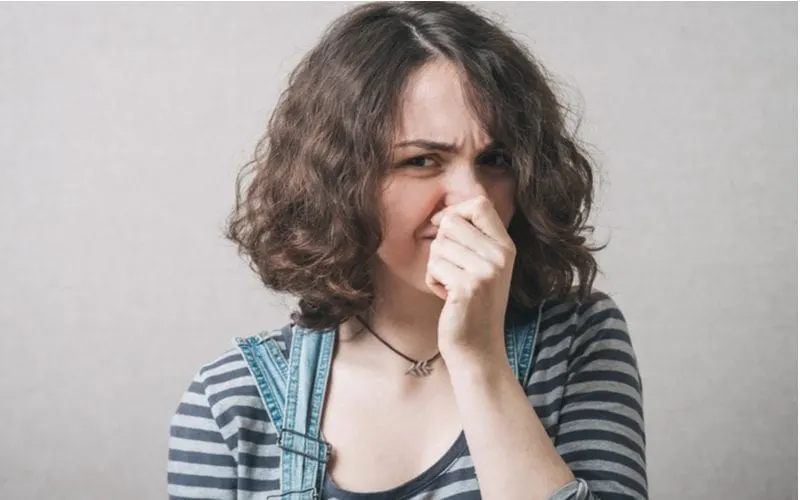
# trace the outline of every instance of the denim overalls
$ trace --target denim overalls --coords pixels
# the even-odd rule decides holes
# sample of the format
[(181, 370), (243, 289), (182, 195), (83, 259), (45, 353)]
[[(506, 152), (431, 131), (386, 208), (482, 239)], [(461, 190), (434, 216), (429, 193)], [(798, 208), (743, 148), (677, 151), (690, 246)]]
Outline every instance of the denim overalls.
[[(288, 500), (321, 499), (327, 464), (331, 454), (331, 446), (321, 439), (320, 432), (322, 406), (325, 398), (337, 328), (322, 331), (306, 329), (298, 325), (292, 325), (292, 340), (287, 359), (274, 337), (259, 335), (234, 339), (235, 344), (241, 352), (254, 378), (265, 407), (279, 435), (278, 444), (281, 450), (280, 461), (281, 474), (280, 478), (281, 494), (268, 497)], [(543, 303), (532, 315), (507, 315), (505, 327), (505, 344), (508, 360), (520, 383), (524, 386), (532, 368), (533, 351), (540, 324)]]

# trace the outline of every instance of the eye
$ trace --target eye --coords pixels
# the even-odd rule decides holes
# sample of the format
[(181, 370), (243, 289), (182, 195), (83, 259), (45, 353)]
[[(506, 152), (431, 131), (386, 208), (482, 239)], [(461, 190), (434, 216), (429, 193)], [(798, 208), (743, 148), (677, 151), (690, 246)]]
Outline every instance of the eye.
[(494, 168), (505, 169), (511, 167), (511, 159), (506, 152), (499, 150), (486, 153), (479, 158), (479, 162), (484, 165)]
[(419, 167), (423, 168), (429, 166), (434, 166), (434, 165), (424, 163), (428, 160), (434, 163), (435, 159), (431, 156), (418, 156), (409, 159), (403, 162), (403, 166)]

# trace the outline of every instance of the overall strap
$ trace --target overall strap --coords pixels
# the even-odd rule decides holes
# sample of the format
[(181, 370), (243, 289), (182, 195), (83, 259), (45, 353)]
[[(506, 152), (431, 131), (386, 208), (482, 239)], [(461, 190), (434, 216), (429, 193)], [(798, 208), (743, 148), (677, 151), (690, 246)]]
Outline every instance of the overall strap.
[(284, 419), (279, 439), (281, 450), (281, 485), (282, 495), (299, 494), (299, 498), (321, 498), (327, 463), (330, 459), (331, 446), (320, 438), (321, 417), (330, 370), (335, 342), (336, 328), (324, 331), (309, 330), (299, 326), (295, 326), (289, 359)]
[(268, 336), (270, 332), (262, 332), (261, 334), (245, 338), (236, 337), (233, 344), (238, 348), (247, 364), (269, 416), (277, 431), (283, 427), (283, 416), (285, 412), (285, 407), (288, 373), (288, 366), (287, 361), (278, 342), (274, 337)]
[(533, 351), (539, 331), (544, 302), (541, 302), (535, 315), (527, 317), (513, 318), (505, 324), (505, 344), (507, 357), (517, 379), (524, 388), (530, 375), (533, 362)]
[(288, 360), (278, 340), (267, 332), (247, 338), (235, 338), (234, 343), (241, 353), (254, 379), (261, 398), (278, 433), (278, 444), (281, 450), (280, 462), (281, 466), (280, 494), (267, 497), (291, 500), (320, 499), (327, 463), (330, 457), (330, 446), (320, 439), (321, 416), (333, 352), (335, 329), (322, 332), (309, 330), (291, 324), (292, 338)]

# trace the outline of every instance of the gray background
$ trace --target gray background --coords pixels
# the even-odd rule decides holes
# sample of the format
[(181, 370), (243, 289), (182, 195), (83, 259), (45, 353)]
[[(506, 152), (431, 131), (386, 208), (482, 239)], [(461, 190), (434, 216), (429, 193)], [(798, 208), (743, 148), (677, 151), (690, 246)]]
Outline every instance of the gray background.
[[(341, 3), (311, 4), (0, 4), (0, 340), (0, 497), (4, 499), (127, 499), (164, 498), (168, 421), (196, 369), (231, 347), (229, 338), (283, 325), (293, 301), (267, 293), (219, 233), (233, 201), (234, 175), (249, 157), (289, 71), (327, 23), (349, 6)], [(612, 243), (598, 258), (605, 272), (596, 285), (614, 296), (627, 317), (644, 378), (651, 496), (655, 499), (796, 499), (797, 214), (797, 4), (483, 4), (523, 38), (562, 84), (559, 92), (584, 115), (582, 132), (604, 174), (595, 220), (598, 240)]]

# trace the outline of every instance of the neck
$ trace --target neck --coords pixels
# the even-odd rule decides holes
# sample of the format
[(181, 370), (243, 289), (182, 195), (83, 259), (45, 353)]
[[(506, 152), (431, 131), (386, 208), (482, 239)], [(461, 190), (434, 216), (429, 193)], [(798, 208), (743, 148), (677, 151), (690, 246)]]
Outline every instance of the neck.
[[(369, 311), (361, 317), (375, 334), (400, 352), (416, 360), (426, 360), (438, 353), (438, 326), (439, 318), (444, 302), (432, 293), (423, 292), (392, 276), (376, 279), (376, 297)], [(365, 340), (365, 346), (369, 345), (370, 350), (384, 351), (386, 355), (397, 358), (400, 364), (408, 364), (367, 332), (358, 320), (353, 319), (348, 322), (347, 330), (352, 334), (346, 336), (364, 338), (363, 332), (370, 338)]]

